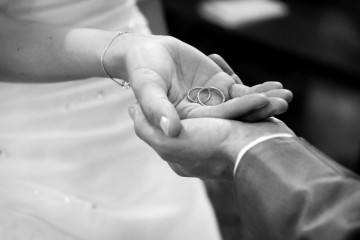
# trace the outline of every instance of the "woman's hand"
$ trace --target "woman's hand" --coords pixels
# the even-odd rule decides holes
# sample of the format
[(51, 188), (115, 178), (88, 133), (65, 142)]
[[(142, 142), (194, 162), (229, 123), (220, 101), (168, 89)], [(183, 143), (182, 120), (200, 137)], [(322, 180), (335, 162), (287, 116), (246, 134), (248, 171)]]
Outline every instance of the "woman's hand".
[(251, 123), (215, 118), (198, 118), (182, 120), (183, 128), (177, 137), (168, 137), (162, 131), (150, 124), (138, 104), (136, 104), (129, 109), (129, 113), (134, 122), (135, 130), (138, 136), (152, 147), (163, 159), (167, 161), (172, 169), (178, 174), (182, 176), (193, 177), (198, 177), (204, 179), (220, 180), (231, 181), (233, 172), (234, 165), (237, 155), (242, 148), (252, 141), (262, 136), (278, 133), (293, 133), (285, 124), (275, 119), (270, 119), (265, 122)]
[[(169, 136), (175, 136), (179, 133), (181, 128), (180, 119), (200, 117), (211, 117), (233, 119), (237, 119), (249, 115), (248, 120), (253, 120), (257, 118), (251, 117), (254, 111), (258, 109), (264, 109), (272, 102), (271, 98), (262, 93), (264, 89), (259, 87), (258, 91), (244, 91), (243, 85), (238, 83), (215, 62), (210, 58), (191, 46), (171, 37), (134, 34), (123, 34), (110, 50), (111, 54), (106, 63), (112, 76), (129, 80), (136, 97), (150, 122), (159, 127)], [(209, 87), (210, 85), (223, 91), (227, 102), (214, 106), (202, 106), (197, 103), (190, 102), (187, 98), (187, 92), (194, 87)], [(264, 110), (260, 117), (268, 117), (286, 111), (289, 103), (283, 98), (276, 97), (277, 105), (270, 111)], [(124, 62), (124, 66), (118, 67), (118, 62)], [(121, 55), (121, 59), (116, 58)]]
[[(254, 94), (244, 95), (237, 86), (236, 81), (225, 72), (212, 60), (194, 48), (176, 39), (169, 37), (128, 33), (116, 38), (106, 53), (104, 63), (111, 76), (130, 81), (136, 96), (150, 121), (155, 125), (161, 127), (170, 137), (178, 134), (181, 128), (180, 119), (199, 117), (239, 118), (248, 114), (255, 109), (262, 109), (269, 104), (271, 99), (263, 94)], [(12, 19), (5, 15), (0, 13), (0, 46), (2, 53), (0, 57), (1, 81), (36, 82), (53, 82), (83, 79), (94, 77), (106, 77), (101, 67), (100, 61), (105, 47), (113, 37), (114, 32), (92, 29), (63, 27), (34, 22), (30, 22)], [(219, 88), (225, 95), (227, 102), (213, 107), (203, 107), (196, 103), (190, 103), (185, 95), (191, 88), (197, 86), (213, 86)], [(287, 108), (287, 102), (279, 99), (278, 112), (284, 112)]]

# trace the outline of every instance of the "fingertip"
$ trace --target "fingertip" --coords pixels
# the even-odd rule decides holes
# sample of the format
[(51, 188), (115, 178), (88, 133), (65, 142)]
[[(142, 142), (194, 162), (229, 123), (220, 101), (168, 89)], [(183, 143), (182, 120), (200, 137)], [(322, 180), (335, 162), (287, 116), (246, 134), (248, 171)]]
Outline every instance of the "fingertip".
[(252, 87), (251, 86), (251, 90), (255, 93), (261, 93), (276, 89), (283, 89), (283, 87), (281, 83), (279, 82), (268, 81), (261, 84), (256, 85)]
[(288, 106), (289, 106), (287, 101), (281, 98), (270, 98), (271, 103), (274, 107), (274, 109), (275, 111), (273, 115), (278, 115), (283, 113), (287, 111), (288, 110)]
[(222, 59), (222, 58), (219, 54), (213, 53), (207, 56), (210, 58), (213, 59)]
[(285, 99), (288, 103), (292, 102), (294, 96), (292, 92), (290, 90), (284, 89), (285, 92), (286, 90), (286, 99)]
[(141, 112), (141, 110), (140, 107), (138, 103), (134, 103), (130, 106), (129, 106), (128, 110), (128, 114), (132, 120), (135, 120), (136, 114), (140, 113), (139, 112), (139, 108)]
[(269, 82), (265, 82), (264, 85), (266, 85), (270, 88), (275, 89), (281, 89), (283, 88), (283, 84), (281, 82), (275, 81), (267, 81)]
[(128, 114), (132, 120), (134, 120), (136, 116), (136, 114), (138, 114), (140, 109), (140, 111), (142, 111), (140, 106), (139, 103), (136, 102), (134, 103), (128, 107)]
[(128, 109), (128, 113), (131, 119), (134, 120), (134, 118), (135, 110), (133, 106), (130, 106)]

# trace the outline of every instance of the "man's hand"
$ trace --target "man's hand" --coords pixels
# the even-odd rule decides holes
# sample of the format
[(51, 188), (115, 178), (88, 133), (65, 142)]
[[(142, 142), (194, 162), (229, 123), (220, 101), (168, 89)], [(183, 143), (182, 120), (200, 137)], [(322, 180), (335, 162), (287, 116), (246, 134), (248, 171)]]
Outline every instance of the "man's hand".
[(160, 130), (156, 127), (151, 125), (137, 103), (129, 109), (129, 113), (134, 122), (135, 130), (138, 136), (152, 147), (163, 159), (167, 161), (172, 169), (178, 174), (182, 176), (193, 177), (198, 177), (204, 179), (213, 179), (231, 181), (234, 165), (237, 155), (242, 148), (252, 141), (259, 137), (276, 133), (292, 133), (292, 131), (284, 124), (278, 120), (270, 119), (266, 122), (250, 123), (214, 118), (202, 118), (186, 119), (182, 121), (183, 128), (177, 137), (168, 137)]

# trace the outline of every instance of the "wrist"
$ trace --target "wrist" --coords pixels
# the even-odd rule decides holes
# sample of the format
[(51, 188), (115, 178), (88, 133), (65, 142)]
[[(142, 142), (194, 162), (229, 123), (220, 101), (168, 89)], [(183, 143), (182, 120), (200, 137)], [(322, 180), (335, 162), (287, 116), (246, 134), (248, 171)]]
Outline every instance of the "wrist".
[[(105, 65), (105, 57), (107, 54), (108, 50), (112, 44), (116, 39), (121, 37), (123, 35), (128, 33), (125, 29), (121, 31), (117, 32), (111, 39), (104, 48), (104, 49), (101, 56), (100, 61), (103, 72), (107, 78), (111, 79), (112, 81), (125, 88), (129, 88), (130, 86), (129, 80), (126, 81), (127, 77), (121, 77), (121, 75), (117, 78), (112, 76), (117, 76), (117, 74), (110, 74), (109, 70), (108, 69)], [(125, 73), (124, 65), (125, 67), (124, 61), (124, 54), (120, 54), (120, 60), (115, 61), (111, 61), (111, 63), (115, 63), (114, 62), (118, 64), (118, 68), (120, 68), (120, 74), (123, 72)], [(127, 49), (126, 47), (123, 49)], [(123, 66), (123, 68), (120, 67)]]
[(93, 29), (75, 29), (70, 32), (66, 37), (65, 42), (65, 48), (71, 58), (63, 60), (69, 65), (69, 67), (74, 69), (74, 72), (79, 72), (78, 76), (83, 78), (96, 77), (106, 77), (102, 69), (100, 60), (103, 50), (107, 43), (112, 37), (114, 33), (106, 31)]
[(224, 142), (223, 153), (227, 162), (232, 166), (232, 170), (236, 168), (239, 161), (242, 157), (250, 148), (259, 143), (270, 139), (275, 137), (291, 137), (296, 135), (284, 124), (280, 121), (276, 119), (271, 119), (266, 122), (251, 123), (239, 122), (233, 122), (232, 131)]
[(135, 33), (123, 31), (117, 33), (113, 33), (112, 36), (103, 47), (100, 59), (102, 59), (103, 66), (106, 70), (107, 74), (103, 73), (107, 77), (111, 76), (111, 78), (120, 79), (129, 82), (129, 76), (127, 62), (128, 56), (130, 55), (133, 48), (138, 45), (139, 36), (134, 37)]
[(266, 136), (259, 137), (251, 142), (249, 143), (240, 150), (237, 156), (235, 164), (233, 170), (233, 175), (235, 176), (237, 169), (239, 166), (239, 164), (242, 159), (249, 150), (250, 152), (252, 148), (262, 143), (270, 140), (276, 138), (290, 138), (294, 137), (294, 135), (287, 133), (279, 133), (275, 134), (271, 134)]
[[(174, 43), (173, 38), (169, 37), (135, 33), (130, 32), (126, 32), (114, 38), (107, 50), (104, 59), (104, 64), (110, 76), (114, 78), (124, 80), (130, 83), (131, 81), (132, 74), (140, 69), (151, 68), (156, 69), (160, 67), (164, 57), (158, 57), (164, 52), (168, 50), (166, 46), (170, 48), (169, 43)], [(113, 36), (116, 36), (116, 32)]]

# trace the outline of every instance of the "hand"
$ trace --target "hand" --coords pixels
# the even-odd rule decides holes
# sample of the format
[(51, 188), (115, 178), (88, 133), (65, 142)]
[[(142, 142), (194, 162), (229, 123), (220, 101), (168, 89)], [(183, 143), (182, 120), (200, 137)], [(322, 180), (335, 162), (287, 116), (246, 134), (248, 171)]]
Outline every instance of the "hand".
[[(235, 80), (222, 70), (216, 63), (196, 49), (172, 37), (134, 34), (125, 34), (120, 37), (121, 44), (114, 44), (117, 49), (108, 52), (116, 53), (109, 57), (107, 65), (112, 75), (121, 78), (129, 79), (136, 97), (150, 122), (156, 126), (161, 127), (164, 132), (169, 136), (176, 136), (181, 130), (180, 118), (182, 119), (198, 117), (211, 117), (235, 119), (239, 118), (252, 112), (256, 109), (261, 109), (270, 104), (269, 98), (262, 94), (250, 94), (246, 95), (233, 85), (238, 85)], [(196, 103), (192, 103), (188, 101), (186, 95), (189, 90), (197, 86), (213, 86), (221, 89), (228, 101), (222, 104), (215, 106), (208, 106), (204, 107)], [(280, 112), (286, 111), (288, 106), (286, 100), (281, 100)], [(124, 66), (117, 66), (117, 62), (125, 62)]]
[(275, 119), (271, 119), (266, 122), (250, 123), (214, 118), (198, 118), (182, 120), (183, 128), (178, 136), (172, 138), (168, 137), (160, 130), (150, 124), (138, 104), (136, 104), (129, 109), (129, 113), (134, 122), (135, 130), (138, 136), (152, 147), (163, 159), (167, 161), (172, 169), (178, 174), (182, 176), (193, 177), (198, 177), (204, 179), (222, 180), (231, 181), (235, 160), (240, 150), (249, 143), (259, 137), (276, 133), (293, 133), (285, 124)]
[(237, 76), (233, 70), (222, 57), (217, 54), (208, 55), (221, 69), (232, 77), (237, 84), (233, 85), (230, 90), (230, 94), (232, 98), (241, 97), (257, 93), (262, 93), (269, 98), (269, 104), (265, 105), (261, 108), (255, 109), (251, 112), (240, 117), (240, 120), (250, 122), (260, 121), (269, 117), (278, 115), (286, 111), (288, 107), (287, 104), (291, 102), (293, 97), (292, 93), (288, 90), (283, 88), (282, 84), (279, 82), (266, 82), (250, 87), (243, 85), (241, 79)]

